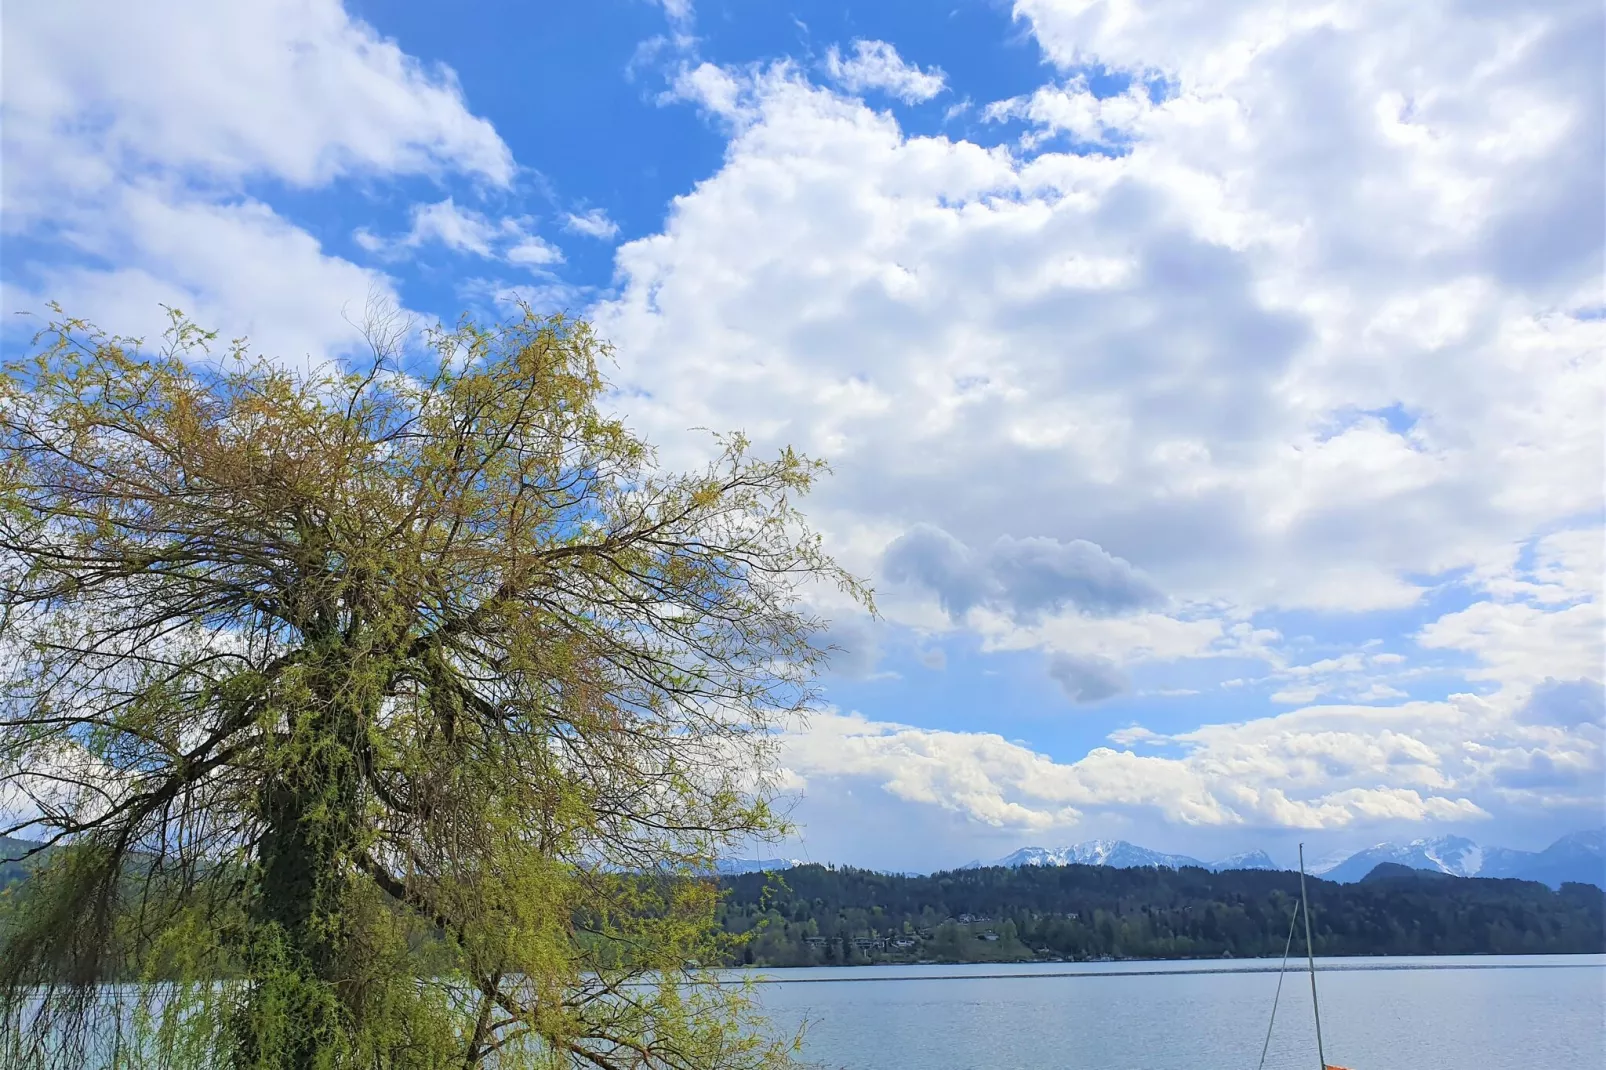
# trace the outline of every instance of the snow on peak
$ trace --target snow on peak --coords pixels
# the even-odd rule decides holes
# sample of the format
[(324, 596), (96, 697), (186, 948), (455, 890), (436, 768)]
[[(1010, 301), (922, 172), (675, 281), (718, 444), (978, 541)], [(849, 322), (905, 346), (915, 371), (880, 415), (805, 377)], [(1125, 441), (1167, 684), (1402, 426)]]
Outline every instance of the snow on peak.
[(1460, 837), (1447, 836), (1418, 842), (1412, 846), (1420, 846), (1424, 857), (1444, 872), (1460, 876), (1472, 876), (1481, 872), (1484, 856), (1483, 848), (1472, 841)]
[(724, 876), (732, 876), (750, 873), (790, 869), (807, 863), (796, 859), (750, 859), (734, 858), (732, 859), (720, 859), (715, 864), (715, 873)]
[[(1541, 853), (1500, 847), (1485, 847), (1463, 837), (1449, 835), (1414, 840), (1408, 843), (1379, 843), (1328, 866), (1310, 866), (1310, 872), (1338, 882), (1358, 881), (1380, 863), (1390, 862), (1416, 869), (1467, 877), (1511, 878), (1540, 881), (1555, 887), (1568, 880), (1600, 884), (1603, 876), (1601, 834), (1585, 832), (1562, 837)], [(1569, 849), (1578, 852), (1574, 859)]]
[[(1022, 866), (1060, 866), (1076, 864), (1122, 868), (1155, 867), (1174, 868), (1205, 865), (1192, 857), (1158, 852), (1120, 840), (1096, 839), (1055, 848), (1034, 846), (1020, 849), (987, 865), (1016, 868)], [(970, 868), (976, 868), (978, 864), (973, 863)]]
[(1211, 863), (1207, 867), (1215, 871), (1232, 870), (1277, 870), (1282, 869), (1263, 850), (1252, 850), (1235, 854)]

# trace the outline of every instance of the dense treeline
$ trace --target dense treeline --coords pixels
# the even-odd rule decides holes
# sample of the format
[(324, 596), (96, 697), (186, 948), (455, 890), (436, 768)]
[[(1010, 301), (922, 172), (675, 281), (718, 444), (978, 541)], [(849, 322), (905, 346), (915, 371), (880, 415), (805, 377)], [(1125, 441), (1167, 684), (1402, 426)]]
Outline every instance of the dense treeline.
[[(740, 954), (743, 963), (779, 966), (911, 961), (1000, 961), (1046, 959), (1249, 957), (1282, 955), (1299, 890), (1298, 874), (1285, 872), (1128, 869), (1089, 866), (989, 868), (911, 877), (811, 865), (771, 874), (754, 873), (727, 878), (721, 919), (728, 932), (752, 934)], [(1472, 879), (1436, 880), (1408, 877), (1347, 884), (1308, 879), (1314, 942), (1317, 955), (1418, 955), (1606, 952), (1606, 893), (1591, 885), (1567, 884), (1558, 892), (1531, 881)]]

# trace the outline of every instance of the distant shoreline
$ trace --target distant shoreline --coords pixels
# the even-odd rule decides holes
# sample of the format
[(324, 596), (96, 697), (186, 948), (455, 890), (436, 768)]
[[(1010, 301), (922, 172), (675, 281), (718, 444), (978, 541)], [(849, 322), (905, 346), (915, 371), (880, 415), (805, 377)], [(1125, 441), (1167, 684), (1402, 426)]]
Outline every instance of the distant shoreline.
[[(1606, 969), (1606, 956), (1590, 952), (1522, 956), (1469, 955), (1447, 956), (1383, 956), (1317, 960), (1317, 973), (1502, 970), (1509, 969)], [(903, 981), (996, 980), (1217, 975), (1232, 974), (1273, 974), (1281, 971), (1281, 965), (1248, 965), (1278, 961), (1272, 958), (1234, 960), (1246, 964), (1238, 967), (1215, 966), (1181, 969), (1101, 969), (1085, 970), (1053, 969), (979, 973), (838, 975), (827, 977), (743, 977), (738, 981), (722, 982), (764, 984)], [(744, 974), (778, 972), (809, 972), (827, 970), (864, 971), (873, 967), (867, 964), (830, 966), (732, 967), (728, 971)], [(1594, 962), (1402, 962), (1397, 960), (1412, 957), (1442, 959), (1517, 958), (1596, 958)], [(960, 963), (923, 963), (890, 965), (883, 963), (878, 967), (904, 969), (926, 966), (951, 967)], [(1212, 960), (1189, 959), (1124, 960), (1135, 963), (1173, 963), (1179, 965)], [(1107, 963), (1089, 963), (1101, 967)]]

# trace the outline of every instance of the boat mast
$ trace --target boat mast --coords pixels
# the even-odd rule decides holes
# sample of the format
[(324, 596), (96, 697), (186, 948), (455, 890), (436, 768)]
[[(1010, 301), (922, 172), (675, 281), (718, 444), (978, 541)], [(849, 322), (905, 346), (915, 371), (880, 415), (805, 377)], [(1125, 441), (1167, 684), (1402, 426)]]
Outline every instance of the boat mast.
[(1313, 951), (1311, 936), (1310, 913), (1306, 892), (1305, 871), (1303, 859), (1303, 843), (1299, 847), (1301, 903), (1303, 909), (1307, 948), (1307, 956), (1312, 994), (1318, 1052), (1321, 1070), (1328, 1070), (1323, 1048)]

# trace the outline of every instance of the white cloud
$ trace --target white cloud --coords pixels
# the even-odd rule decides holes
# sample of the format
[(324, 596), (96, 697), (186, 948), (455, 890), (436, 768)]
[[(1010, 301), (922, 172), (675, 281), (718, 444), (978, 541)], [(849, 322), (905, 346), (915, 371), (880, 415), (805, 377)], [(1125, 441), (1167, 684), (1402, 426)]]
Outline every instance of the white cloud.
[(55, 201), (58, 182), (81, 191), (133, 170), (152, 168), (225, 180), (267, 174), (300, 186), (317, 186), (343, 174), (468, 172), (503, 185), (513, 177), (512, 155), (488, 122), (469, 113), (452, 72), (427, 68), (343, 10), (338, 0), (281, 0), (243, 5), (177, 0), (137, 5), (91, 0), (82, 3), (25, 5), (7, 16), (8, 49), (4, 113), (8, 210), (28, 211)]
[(1606, 598), (1602, 598), (1602, 530), (1591, 527), (1562, 529), (1523, 544), (1493, 548), (1490, 558), (1475, 568), (1473, 582), (1491, 597), (1429, 622), (1416, 636), (1417, 644), (1425, 649), (1458, 651), (1473, 656), (1479, 664), (1467, 674), (1472, 678), (1493, 681), (1519, 695), (1547, 679), (1601, 678), (1606, 665)]
[(459, 206), (449, 197), (439, 202), (414, 205), (411, 211), (411, 226), (406, 233), (390, 239), (380, 237), (365, 229), (356, 231), (356, 240), (366, 249), (381, 256), (399, 257), (433, 242), (454, 251), (537, 269), (564, 261), (562, 251), (528, 229), (531, 219), (518, 217), (506, 217), (495, 220), (480, 212)]
[[(1353, 702), (1384, 701), (1403, 698), (1409, 693), (1393, 685), (1436, 672), (1442, 674), (1447, 670), (1429, 665), (1407, 666), (1408, 659), (1398, 653), (1357, 651), (1302, 664), (1279, 664), (1265, 680), (1283, 685), (1268, 697), (1273, 703), (1304, 705), (1325, 697)], [(1231, 681), (1232, 686), (1242, 685), (1242, 681)]]
[(1530, 604), (1482, 601), (1430, 623), (1417, 637), (1418, 644), (1427, 648), (1460, 650), (1475, 655), (1481, 664), (1469, 675), (1506, 684), (1532, 685), (1546, 678), (1570, 679), (1600, 675), (1606, 656), (1606, 618), (1599, 603), (1585, 602), (1560, 610), (1550, 610)]
[(991, 103), (982, 112), (986, 120), (995, 122), (1011, 119), (1026, 119), (1038, 129), (1024, 140), (1028, 146), (1037, 144), (1052, 133), (1067, 132), (1080, 141), (1095, 144), (1118, 141), (1136, 130), (1153, 107), (1149, 92), (1140, 84), (1135, 84), (1125, 92), (1114, 96), (1099, 97), (1093, 93), (1085, 76), (1077, 75), (1062, 85), (1044, 86), (1027, 95)]
[(543, 267), (562, 262), (564, 258), (562, 252), (554, 245), (535, 235), (526, 235), (505, 251), (504, 257), (509, 263), (534, 268)]
[(387, 277), (323, 252), (317, 240), (258, 201), (216, 203), (173, 196), (170, 190), (140, 185), (121, 188), (112, 202), (84, 216), (75, 242), (77, 251), (124, 265), (106, 268), (71, 262), (40, 265), (27, 285), (9, 285), (5, 298), (6, 311), (24, 310), (45, 316), (47, 300), (60, 299), (71, 313), (117, 331), (156, 339), (165, 323), (160, 304), (179, 307), (202, 325), (221, 328), (227, 337), (247, 335), (259, 351), (292, 361), (318, 360), (363, 344), (357, 324), (370, 296), (394, 306), (397, 295)]
[[(0, 835), (17, 835), (21, 839), (38, 841), (55, 832), (49, 818), (90, 821), (123, 800), (129, 780), (77, 742), (55, 737), (29, 748), (24, 764), (9, 759), (0, 763)], [(0, 852), (0, 857), (6, 857), (10, 852)]]
[(658, 0), (671, 24), (684, 31), (689, 29), (695, 17), (694, 5), (691, 0)]
[[(961, 142), (903, 136), (892, 120), (783, 75), (753, 81), (704, 65), (705, 99), (748, 116), (721, 171), (676, 204), (665, 234), (624, 247), (625, 295), (600, 311), (623, 353), (653, 353), (630, 407), (669, 426), (741, 424), (831, 456), (840, 473), (827, 492), (853, 523), (895, 517), (936, 522), (972, 546), (1007, 532), (1008, 502), (1031, 501), (1032, 534), (1087, 539), (1147, 570), (1180, 597), (1224, 597), (1241, 606), (1359, 610), (1411, 606), (1422, 594), (1416, 576), (1445, 572), (1599, 500), (1600, 440), (1602, 323), (1558, 313), (1588, 290), (1592, 260), (1576, 246), (1559, 245), (1546, 279), (1501, 278), (1516, 266), (1499, 251), (1506, 202), (1560, 203), (1600, 184), (1568, 165), (1551, 172), (1477, 150), (1491, 135), (1478, 102), (1522, 82), (1585, 142), (1599, 115), (1578, 105), (1581, 69), (1551, 63), (1565, 26), (1512, 43), (1498, 21), (1469, 28), (1432, 4), (1405, 43), (1386, 19), (1327, 30), (1338, 41), (1324, 66), (1304, 62), (1316, 39), (1293, 29), (1207, 93), (1190, 85), (1131, 119), (1131, 153), (1115, 158), (1046, 153), (1027, 159)], [(1409, 78), (1432, 80), (1434, 108), (1418, 103), (1413, 120), (1433, 123), (1431, 143), (1399, 143), (1348, 71), (1387, 78), (1366, 56), (1415, 48), (1433, 59)], [(1305, 127), (1336, 137), (1345, 168), (1305, 152)], [(1467, 189), (1512, 191), (1449, 210), (1445, 174)], [(713, 378), (677, 389), (680, 348)], [(1392, 406), (1415, 421), (1402, 427), (1378, 415)], [(1446, 34), (1459, 41), (1446, 60), (1436, 50)], [(1466, 55), (1488, 55), (1470, 79)]]
[(604, 210), (599, 208), (593, 208), (581, 213), (571, 213), (566, 216), (565, 227), (572, 232), (603, 240), (610, 240), (617, 236), (619, 229), (618, 224), (612, 220)]
[(857, 39), (852, 42), (853, 54), (845, 59), (834, 44), (828, 51), (824, 65), (830, 78), (852, 93), (879, 90), (908, 103), (918, 103), (936, 96), (947, 86), (945, 76), (940, 69), (932, 68), (923, 70), (916, 65), (906, 63), (891, 44), (883, 41)]
[[(1180, 825), (1191, 843), (1202, 837), (1243, 844), (1278, 840), (1283, 830), (1319, 830), (1326, 842), (1351, 844), (1402, 835), (1420, 835), (1424, 823), (1488, 837), (1493, 816), (1551, 823), (1596, 821), (1603, 802), (1603, 698), (1599, 683), (1552, 684), (1535, 703), (1544, 709), (1521, 709), (1468, 695), (1385, 707), (1363, 703), (1305, 707), (1280, 715), (1168, 734), (1131, 724), (1108, 734), (1112, 747), (1095, 747), (1077, 759), (1061, 759), (994, 733), (931, 729), (826, 710), (784, 738), (779, 754), (787, 777), (804, 788), (806, 813), (828, 810), (844, 799), (853, 815), (876, 812), (876, 833), (886, 841), (865, 853), (858, 824), (845, 848), (867, 858), (898, 852), (912, 865), (954, 865), (955, 845), (986, 840), (1004, 844), (1078, 838), (1123, 829), (1175, 840)], [(932, 829), (934, 815), (948, 815), (943, 835), (948, 851), (910, 852), (897, 830)], [(835, 830), (822, 827), (812, 840), (829, 841)]]
[[(619, 404), (676, 462), (696, 455), (687, 426), (744, 427), (762, 447), (787, 442), (831, 460), (836, 471), (809, 506), (845, 563), (886, 582), (881, 550), (918, 524), (934, 525), (966, 549), (1031, 538), (1092, 544), (1154, 580), (1170, 610), (1095, 621), (1070, 612), (1020, 621), (952, 583), (880, 587), (887, 619), (929, 633), (965, 628), (988, 650), (1037, 649), (1114, 663), (1229, 655), (1265, 659), (1278, 698), (1307, 709), (1172, 739), (1189, 753), (1143, 765), (1099, 751), (1036, 777), (1037, 758), (911, 726), (835, 728), (829, 744), (899, 796), (1033, 828), (1104, 796), (1034, 786), (1121, 768), (1168, 785), (1154, 808), (1172, 818), (1330, 826), (1376, 820), (1463, 821), (1516, 802), (1494, 770), (1531, 766), (1536, 748), (1559, 768), (1598, 765), (1598, 743), (1537, 733), (1511, 719), (1535, 682), (1577, 679), (1599, 663), (1600, 603), (1581, 600), (1600, 580), (1601, 501), (1606, 322), (1597, 318), (1602, 198), (1598, 4), (1488, 5), (1473, 19), (1454, 4), (1182, 3), (1025, 0), (1016, 7), (1065, 73), (1054, 84), (991, 109), (1037, 132), (1015, 147), (906, 135), (894, 118), (785, 67), (685, 71), (678, 91), (726, 120), (732, 137), (721, 169), (675, 202), (662, 232), (619, 249), (620, 294), (597, 309), (603, 332), (620, 345)], [(1461, 576), (1477, 603), (1394, 643), (1391, 660), (1299, 665), (1247, 622), (1257, 613), (1411, 611)], [(1484, 699), (1400, 702), (1406, 679), (1444, 667), (1449, 652), (1468, 654), (1500, 690)], [(1140, 84), (1099, 100), (1075, 65), (1096, 61)], [(1056, 131), (1103, 146), (1097, 154), (1041, 150)], [(1600, 797), (1574, 784), (1549, 796)]]
[(693, 103), (714, 115), (731, 122), (743, 120), (751, 114), (751, 108), (746, 98), (750, 91), (750, 76), (732, 72), (709, 62), (700, 62), (694, 66), (688, 65), (681, 68), (672, 80), (670, 88), (659, 97), (662, 102), (684, 101)]
[[(619, 351), (619, 405), (676, 467), (703, 448), (686, 427), (744, 427), (762, 448), (789, 441), (836, 464), (809, 511), (848, 566), (876, 575), (886, 546), (923, 523), (970, 547), (1093, 548), (1171, 596), (1095, 621), (1060, 597), (1025, 613), (1000, 578), (956, 621), (927, 590), (888, 590), (882, 604), (894, 626), (971, 633), (983, 651), (1041, 650), (1044, 664), (1127, 671), (1140, 662), (1226, 656), (1266, 660), (1279, 700), (1309, 708), (1186, 734), (1113, 737), (1167, 752), (1141, 757), (1105, 747), (1063, 762), (998, 737), (831, 716), (789, 743), (800, 776), (867, 778), (898, 797), (997, 826), (1044, 828), (1124, 807), (1184, 823), (1319, 826), (1474, 819), (1492, 808), (1599, 800), (1600, 730), (1523, 719), (1534, 689), (1601, 676), (1601, 532), (1602, 505), (1606, 322), (1577, 313), (1598, 307), (1601, 200), (1598, 4), (1489, 5), (1474, 19), (1446, 0), (1413, 4), (1023, 0), (1016, 7), (1063, 70), (1050, 85), (984, 110), (1033, 128), (1012, 147), (910, 136), (855, 94), (929, 100), (946, 86), (941, 72), (909, 65), (886, 42), (860, 41), (825, 63), (843, 93), (812, 85), (795, 66), (724, 68), (690, 58), (690, 3), (666, 3), (683, 61), (667, 94), (717, 116), (732, 138), (720, 170), (673, 203), (664, 230), (618, 251), (619, 293), (595, 311)], [(391, 281), (325, 251), (312, 236), (242, 191), (248, 179), (307, 186), (416, 173), (507, 185), (516, 168), (496, 131), (469, 111), (450, 72), (423, 67), (329, 0), (261, 5), (34, 6), (7, 15), (4, 224), (86, 258), (10, 265), (6, 307), (56, 297), (110, 325), (137, 330), (164, 300), (277, 353), (326, 355), (356, 341), (340, 312)], [(1254, 612), (1403, 610), (1461, 574), (1479, 602), (1423, 627), (1416, 642), (1431, 655), (1464, 654), (1498, 690), (1487, 698), (1395, 703), (1415, 664), (1367, 654), (1294, 665)], [(450, 198), (420, 208), (399, 238), (360, 237), (372, 252), (441, 247), (541, 270), (561, 256), (521, 219), (493, 219)], [(479, 299), (571, 304), (581, 291), (527, 278), (462, 282)], [(1075, 66), (1089, 60), (1139, 76), (1129, 92), (1099, 99)], [(564, 220), (572, 232), (611, 240), (614, 223), (597, 209)], [(1100, 153), (1039, 151), (1062, 132)], [(877, 632), (845, 673), (874, 673)], [(1063, 672), (1078, 695), (1088, 675)]]
[(539, 283), (513, 282), (503, 279), (476, 276), (463, 279), (456, 288), (458, 296), (467, 301), (476, 314), (493, 319), (517, 314), (521, 308), (530, 308), (539, 313), (567, 312), (591, 299), (587, 290), (555, 278), (544, 277)]
[[(325, 252), (317, 239), (242, 190), (248, 180), (268, 179), (303, 187), (321, 187), (348, 176), (370, 182), (401, 174), (466, 175), (475, 181), (505, 186), (515, 175), (511, 154), (488, 122), (469, 113), (452, 72), (424, 66), (330, 0), (282, 0), (245, 6), (171, 1), (134, 7), (106, 2), (28, 6), (6, 14), (6, 90), (0, 106), (0, 149), (5, 156), (2, 214), (6, 232), (37, 239), (28, 253), (9, 256), (5, 308), (38, 311), (51, 298), (118, 331), (152, 333), (160, 318), (159, 301), (176, 305), (228, 336), (247, 334), (266, 352), (324, 359), (360, 342), (346, 315), (358, 315), (369, 295), (395, 301), (390, 279)], [(472, 244), (476, 236), (437, 218), (441, 238)]]
[(1144, 660), (1163, 661), (1224, 656), (1267, 659), (1276, 655), (1266, 645), (1277, 638), (1276, 632), (1255, 629), (1245, 624), (1226, 625), (1219, 619), (1182, 619), (1153, 611), (1114, 619), (1062, 614), (1025, 628), (997, 614), (979, 614), (971, 622), (983, 639), (983, 649), (990, 651), (1040, 648), (1075, 652), (1108, 658), (1123, 664)]
[[(1457, 756), (1449, 758), (1432, 743), (1478, 724), (1489, 712), (1464, 697), (1448, 703), (1411, 704), (1389, 713), (1366, 707), (1318, 707), (1242, 724), (1212, 725), (1170, 737), (1134, 725), (1111, 735), (1117, 746), (1173, 744), (1183, 748), (1183, 756), (1139, 755), (1129, 750), (1095, 748), (1075, 761), (1063, 762), (992, 733), (935, 730), (827, 711), (787, 738), (779, 755), (786, 768), (822, 791), (829, 777), (865, 781), (902, 801), (947, 809), (978, 824), (1024, 831), (1070, 828), (1110, 811), (1146, 814), (1184, 825), (1319, 828), (1335, 829), (1421, 821), (1458, 822), (1485, 820), (1489, 813), (1470, 796), (1490, 786), (1488, 772)], [(1388, 715), (1402, 712), (1419, 725), (1416, 734), (1387, 727)]]
[(416, 248), (428, 242), (437, 242), (455, 251), (468, 252), (484, 257), (492, 256), (492, 242), (500, 237), (499, 229), (480, 213), (459, 208), (450, 197), (437, 203), (414, 205), (411, 214), (411, 229), (404, 235), (387, 243), (364, 229), (358, 232), (358, 240), (365, 248), (377, 252), (396, 247)]
[(1603, 585), (1606, 581), (1606, 562), (1602, 559), (1606, 541), (1599, 528), (1585, 527), (1551, 532), (1531, 542), (1494, 548), (1490, 558), (1474, 570), (1473, 580), (1496, 598), (1503, 600), (1525, 600), (1544, 606), (1561, 606), (1585, 600), (1602, 601)]

